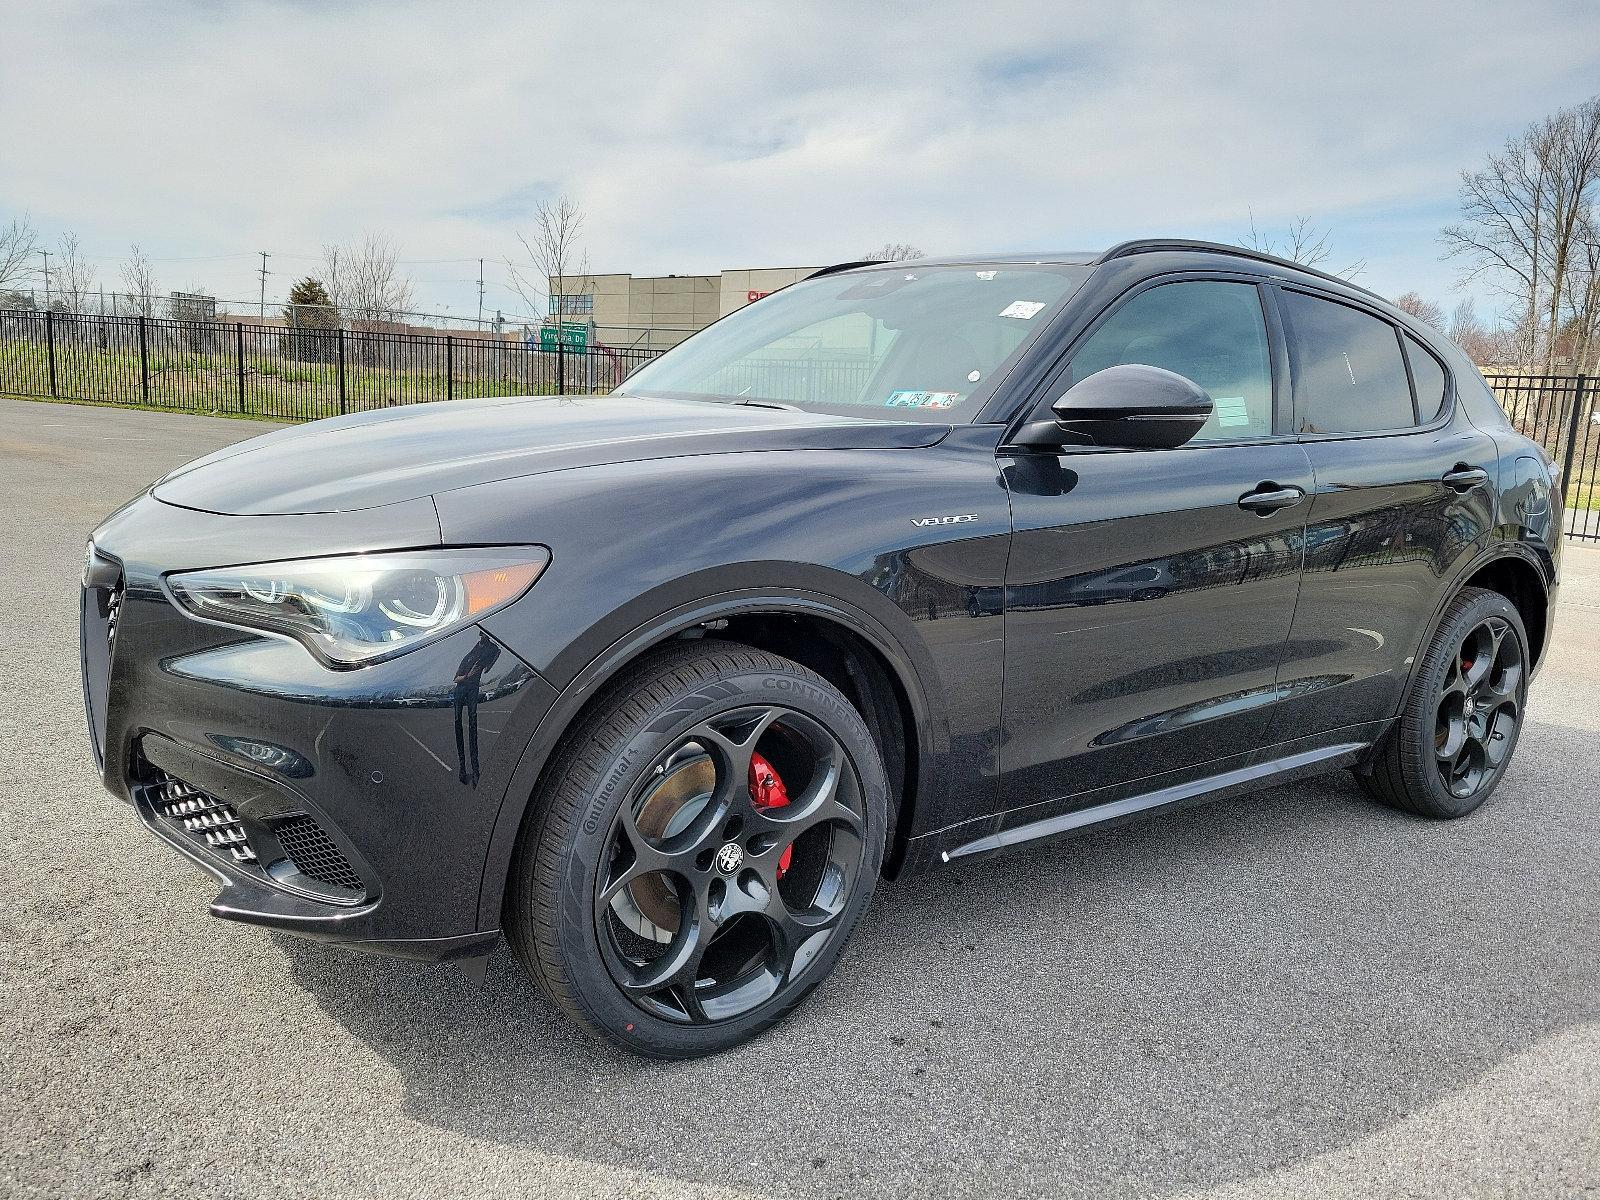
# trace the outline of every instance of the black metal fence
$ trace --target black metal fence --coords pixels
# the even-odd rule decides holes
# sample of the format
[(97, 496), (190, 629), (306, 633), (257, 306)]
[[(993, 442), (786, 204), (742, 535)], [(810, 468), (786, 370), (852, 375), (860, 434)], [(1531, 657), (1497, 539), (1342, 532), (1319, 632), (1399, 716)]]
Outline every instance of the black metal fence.
[(592, 345), (579, 351), (555, 342), (545, 345), (456, 334), (419, 334), (376, 329), (310, 329), (234, 322), (0, 310), (0, 393), (85, 400), (205, 413), (236, 413), (297, 422), (366, 409), (481, 396), (598, 393), (610, 391), (660, 351)]
[(1485, 376), (1509, 418), (1521, 433), (1541, 443), (1561, 470), (1559, 480), (1566, 509), (1566, 535), (1581, 540), (1600, 541), (1600, 411), (1600, 377), (1492, 374)]

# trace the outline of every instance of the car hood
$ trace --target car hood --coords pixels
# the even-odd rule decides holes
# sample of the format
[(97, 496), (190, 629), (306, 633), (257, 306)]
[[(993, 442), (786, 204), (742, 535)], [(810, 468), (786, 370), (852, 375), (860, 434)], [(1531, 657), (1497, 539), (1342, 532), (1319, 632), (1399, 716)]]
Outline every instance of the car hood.
[(748, 451), (915, 447), (932, 445), (950, 431), (946, 425), (824, 415), (762, 407), (632, 396), (504, 398), (453, 401), (365, 412), (282, 430), (242, 442), (188, 464), (157, 482), (152, 493), (166, 503), (213, 513), (245, 515), (282, 515), (369, 509), (453, 489), (543, 472), (666, 457)]

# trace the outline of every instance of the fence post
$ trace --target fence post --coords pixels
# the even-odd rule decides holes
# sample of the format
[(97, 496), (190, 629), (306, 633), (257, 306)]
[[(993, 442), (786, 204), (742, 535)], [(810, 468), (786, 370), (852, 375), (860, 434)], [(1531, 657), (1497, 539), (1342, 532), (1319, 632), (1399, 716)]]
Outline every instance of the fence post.
[(338, 328), (338, 393), (339, 411), (342, 416), (346, 411), (346, 360), (345, 333), (341, 324)]
[(47, 357), (50, 389), (50, 395), (54, 398), (58, 396), (53, 313), (48, 307), (45, 312), (46, 322)]
[(1572, 479), (1571, 475), (1575, 448), (1578, 438), (1583, 412), (1583, 404), (1587, 381), (1587, 376), (1580, 375), (1575, 378), (1575, 387), (1561, 477), (1561, 492), (1564, 506), (1571, 498)]
[(558, 322), (557, 329), (557, 394), (562, 395), (566, 394), (565, 377), (565, 352), (564, 341), (561, 335), (561, 328)]
[(149, 375), (146, 324), (146, 317), (142, 312), (139, 317), (139, 342), (141, 388), (142, 404), (149, 406)]
[(242, 415), (245, 411), (245, 374), (243, 329), (242, 322), (235, 321), (236, 337), (238, 410)]
[(453, 336), (446, 334), (446, 400), (453, 400), (454, 352), (454, 343)]

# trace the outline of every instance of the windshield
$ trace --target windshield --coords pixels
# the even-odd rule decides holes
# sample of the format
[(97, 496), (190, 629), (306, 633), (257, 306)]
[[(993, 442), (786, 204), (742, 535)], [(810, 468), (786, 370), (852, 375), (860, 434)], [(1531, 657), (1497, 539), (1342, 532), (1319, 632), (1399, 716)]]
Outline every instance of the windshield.
[(927, 266), (911, 263), (816, 278), (795, 284), (736, 311), (637, 372), (618, 391), (698, 400), (789, 405), (803, 409), (945, 423), (972, 420), (1028, 335), (1044, 324), (1087, 277), (1091, 268), (1067, 264)]

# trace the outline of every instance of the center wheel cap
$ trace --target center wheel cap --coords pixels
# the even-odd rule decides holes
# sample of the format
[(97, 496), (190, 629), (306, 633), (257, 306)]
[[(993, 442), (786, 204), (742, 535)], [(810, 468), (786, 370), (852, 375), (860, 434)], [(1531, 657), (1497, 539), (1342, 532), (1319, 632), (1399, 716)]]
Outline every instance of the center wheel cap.
[(744, 853), (740, 845), (733, 842), (729, 842), (720, 848), (716, 854), (715, 865), (722, 874), (731, 876), (739, 869), (744, 857)]

